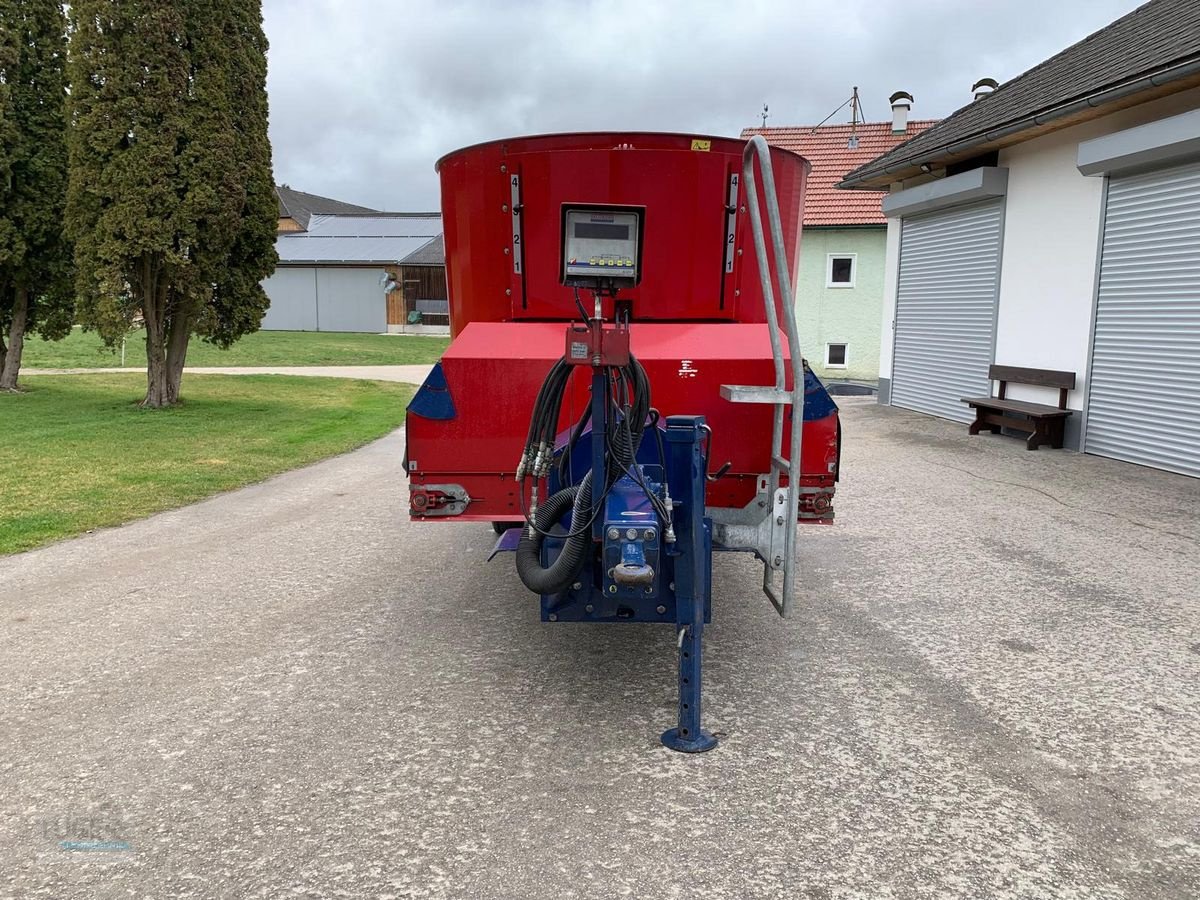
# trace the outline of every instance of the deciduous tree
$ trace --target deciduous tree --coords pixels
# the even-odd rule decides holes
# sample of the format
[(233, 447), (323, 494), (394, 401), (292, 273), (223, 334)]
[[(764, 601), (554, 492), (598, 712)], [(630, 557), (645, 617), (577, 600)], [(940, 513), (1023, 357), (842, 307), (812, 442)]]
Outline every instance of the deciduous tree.
[(190, 336), (195, 332), (222, 347), (257, 329), (269, 303), (260, 283), (275, 267), (274, 237), (277, 214), (267, 130), (266, 51), (259, 0), (72, 0), (71, 21), (68, 227), (75, 244), (80, 320), (112, 345), (140, 318), (144, 321), (147, 355), (146, 407), (176, 404)]
[(0, 0), (0, 390), (16, 391), (26, 335), (36, 332), (49, 339), (63, 337), (70, 329), (73, 303), (70, 272), (70, 249), (63, 235), (67, 152), (64, 126), (66, 23), (59, 0)]

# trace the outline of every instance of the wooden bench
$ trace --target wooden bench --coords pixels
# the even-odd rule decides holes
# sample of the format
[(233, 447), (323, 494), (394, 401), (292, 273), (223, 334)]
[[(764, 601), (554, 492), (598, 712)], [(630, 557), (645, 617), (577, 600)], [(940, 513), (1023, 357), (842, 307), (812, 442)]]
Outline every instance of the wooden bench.
[(408, 318), (409, 324), (430, 324), (449, 325), (448, 299), (415, 299), (412, 303), (413, 309)]
[[(969, 434), (975, 435), (985, 428), (998, 435), (1003, 427), (1030, 434), (1026, 449), (1035, 450), (1044, 442), (1055, 448), (1063, 448), (1065, 420), (1074, 412), (1066, 407), (1068, 392), (1074, 389), (1076, 376), (1073, 372), (994, 365), (989, 367), (989, 378), (1000, 383), (997, 397), (961, 398), (976, 411), (975, 421), (969, 426)], [(1006, 398), (1007, 384), (1011, 383), (1056, 388), (1060, 391), (1058, 407)]]

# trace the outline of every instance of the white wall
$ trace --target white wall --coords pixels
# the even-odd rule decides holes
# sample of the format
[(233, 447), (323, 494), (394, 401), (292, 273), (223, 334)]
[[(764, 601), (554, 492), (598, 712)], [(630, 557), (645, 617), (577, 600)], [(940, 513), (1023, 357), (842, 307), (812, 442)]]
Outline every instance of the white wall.
[[(1001, 151), (999, 165), (1010, 168), (1006, 200), (994, 361), (998, 364), (1075, 371), (1079, 389), (1086, 370), (1104, 179), (1082, 177), (1075, 167), (1080, 125)], [(1012, 385), (1009, 396), (1050, 403), (1054, 398), (1049, 390)], [(1076, 390), (1067, 401), (1072, 408), (1082, 409), (1082, 390)]]
[[(1078, 388), (1069, 396), (1069, 407), (1082, 409), (1094, 305), (1104, 178), (1080, 176), (1076, 164), (1079, 142), (1200, 107), (1200, 87), (1137, 106), (1004, 149), (999, 153), (999, 166), (1009, 168), (994, 362), (1001, 364), (1076, 371)], [(892, 367), (892, 333), (899, 259), (899, 219), (889, 219), (880, 370), (880, 377), (890, 379)], [(1012, 386), (1010, 396), (1047, 402), (1045, 390)], [(923, 177), (892, 188), (909, 187), (928, 179)]]
[[(1080, 176), (1076, 166), (1079, 142), (1169, 116), (1200, 106), (1200, 91), (1193, 90), (1125, 110), (1002, 150), (998, 165), (1009, 168), (995, 354), (998, 364), (1076, 371), (1078, 388), (1068, 398), (1069, 407), (1082, 410), (1088, 368), (1100, 237), (1104, 178)], [(1009, 396), (1047, 402), (1045, 389), (1012, 386)]]
[(888, 218), (885, 255), (886, 254), (883, 289), (880, 360), (880, 379), (890, 379), (892, 372), (894, 333), (893, 329), (898, 286), (898, 273), (901, 221), (898, 217)]

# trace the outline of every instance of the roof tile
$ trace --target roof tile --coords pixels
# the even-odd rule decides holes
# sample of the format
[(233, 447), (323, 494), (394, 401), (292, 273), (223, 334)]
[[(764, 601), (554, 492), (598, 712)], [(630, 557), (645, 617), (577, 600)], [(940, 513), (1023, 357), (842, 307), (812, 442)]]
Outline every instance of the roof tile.
[[(773, 127), (744, 129), (742, 138), (762, 134), (769, 144), (798, 153), (813, 165), (806, 188), (803, 225), (810, 226), (883, 225), (887, 222), (880, 207), (885, 192), (841, 191), (834, 188), (849, 171), (881, 155), (893, 147), (936, 124), (936, 120), (910, 120), (906, 133), (892, 133), (892, 122), (848, 124), (813, 127)], [(851, 150), (849, 142), (852, 135), (857, 135), (858, 146)]]

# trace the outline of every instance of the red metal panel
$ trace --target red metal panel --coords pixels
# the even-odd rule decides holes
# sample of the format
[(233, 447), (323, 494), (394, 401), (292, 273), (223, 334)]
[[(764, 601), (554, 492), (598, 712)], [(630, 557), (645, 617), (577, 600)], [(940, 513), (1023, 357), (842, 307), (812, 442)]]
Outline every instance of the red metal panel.
[[(741, 182), (743, 140), (647, 133), (590, 133), (513, 138), (458, 150), (439, 161), (453, 341), (441, 364), (457, 414), (447, 420), (408, 416), (409, 460), (413, 486), (448, 484), (463, 486), (472, 498), (463, 519), (517, 520), (521, 515), (513, 472), (522, 449), (535, 397), (553, 361), (563, 356), (566, 321), (578, 319), (572, 290), (559, 284), (562, 210), (567, 203), (637, 207), (644, 212), (640, 284), (619, 295), (633, 302), (631, 346), (648, 373), (655, 406), (665, 415), (703, 414), (713, 429), (712, 468), (731, 463), (729, 474), (708, 486), (708, 503), (716, 507), (740, 507), (754, 499), (758, 476), (769, 471), (772, 411), (770, 406), (730, 403), (719, 396), (721, 384), (773, 385), (774, 375), (762, 294)], [(796, 272), (807, 162), (789, 151), (770, 150), (792, 274)], [(804, 484), (832, 492), (837, 459), (837, 413), (806, 423), (802, 467)], [(587, 402), (588, 378), (577, 374), (567, 394), (560, 429), (575, 422)], [(732, 178), (738, 179), (732, 246), (727, 242), (729, 192)], [(607, 299), (604, 314), (612, 320), (612, 300)]]
[(621, 300), (630, 300), (636, 319), (733, 319), (734, 303), (723, 296), (722, 260), (725, 225), (724, 193), (728, 169), (724, 155), (686, 150), (640, 150), (632, 151), (564, 151), (521, 154), (510, 157), (513, 167), (523, 175), (526, 305), (514, 304), (514, 319), (563, 319), (576, 315), (572, 290), (561, 285), (561, 213), (563, 202), (644, 207), (642, 277), (639, 285), (621, 292)]
[[(518, 138), (475, 146), (450, 154), (437, 163), (441, 179), (452, 334), (457, 336), (469, 322), (574, 318), (575, 308), (571, 290), (559, 284), (562, 205), (588, 203), (644, 207), (645, 233), (641, 283), (621, 296), (633, 300), (635, 319), (763, 322), (762, 297), (747, 216), (737, 211), (733, 273), (724, 274), (726, 210), (730, 176), (740, 175), (744, 140), (644, 133), (595, 133)], [(786, 150), (771, 149), (787, 244), (797, 253), (807, 162)], [(513, 244), (512, 178), (519, 178), (521, 245)], [(514, 249), (519, 255), (520, 266), (514, 266)], [(797, 256), (789, 260), (794, 275)]]
[[(457, 412), (453, 419), (431, 420), (410, 413), (407, 424), (412, 485), (453, 483), (465, 487), (473, 500), (463, 518), (493, 520), (520, 518), (520, 511), (513, 474), (521, 452), (536, 395), (553, 361), (563, 356), (564, 323), (475, 323), (468, 325), (443, 356), (442, 369)], [(708, 487), (709, 506), (740, 507), (754, 499), (757, 476), (768, 471), (772, 414), (769, 406), (730, 403), (719, 396), (720, 384), (771, 384), (774, 376), (767, 331), (764, 325), (695, 323), (634, 323), (631, 328), (631, 349), (645, 367), (651, 384), (653, 405), (665, 415), (703, 414), (714, 431), (710, 461), (714, 470), (730, 461), (730, 473)], [(805, 485), (832, 487), (837, 455), (835, 415), (806, 425), (803, 467)], [(572, 380), (559, 428), (566, 428), (578, 418), (588, 400), (587, 369)]]

